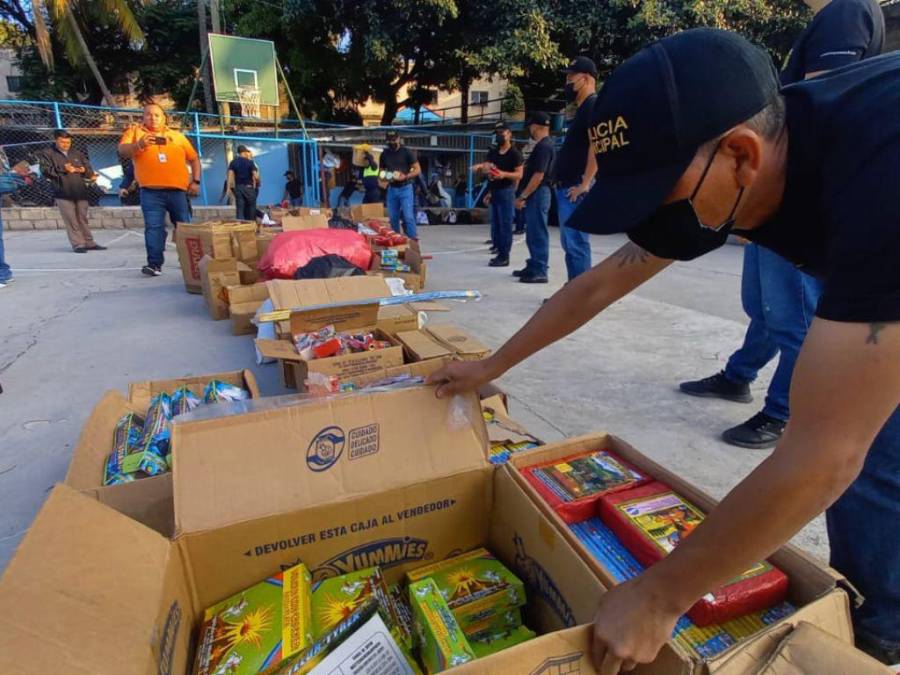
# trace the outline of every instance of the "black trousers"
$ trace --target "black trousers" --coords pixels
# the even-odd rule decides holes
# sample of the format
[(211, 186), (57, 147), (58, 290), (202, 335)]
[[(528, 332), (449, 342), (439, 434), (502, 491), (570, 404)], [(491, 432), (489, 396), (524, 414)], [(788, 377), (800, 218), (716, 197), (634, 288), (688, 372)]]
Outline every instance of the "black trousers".
[(234, 186), (234, 190), (236, 211), (236, 219), (243, 220), (255, 221), (258, 189), (248, 184), (240, 184)]

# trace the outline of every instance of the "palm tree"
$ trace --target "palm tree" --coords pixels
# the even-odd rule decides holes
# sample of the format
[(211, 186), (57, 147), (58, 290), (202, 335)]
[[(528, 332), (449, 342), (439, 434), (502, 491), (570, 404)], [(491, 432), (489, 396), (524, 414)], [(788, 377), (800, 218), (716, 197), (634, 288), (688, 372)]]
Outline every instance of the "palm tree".
[(112, 95), (91, 53), (75, 15), (74, 7), (88, 11), (114, 17), (118, 27), (131, 42), (139, 43), (144, 40), (143, 32), (126, 0), (33, 0), (32, 5), (37, 49), (45, 66), (51, 71), (55, 68), (48, 26), (44, 14), (45, 10), (55, 26), (69, 58), (73, 64), (85, 64), (91, 71), (101, 91), (107, 105), (114, 106)]

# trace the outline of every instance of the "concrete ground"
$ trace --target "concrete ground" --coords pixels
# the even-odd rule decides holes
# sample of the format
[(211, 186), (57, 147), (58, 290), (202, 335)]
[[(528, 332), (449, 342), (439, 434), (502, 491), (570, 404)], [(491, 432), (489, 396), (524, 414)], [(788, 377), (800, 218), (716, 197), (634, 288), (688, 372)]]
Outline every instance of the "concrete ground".
[[(284, 394), (275, 365), (256, 367), (251, 338), (231, 336), (229, 321), (211, 322), (201, 296), (185, 294), (173, 248), (162, 278), (145, 278), (138, 272), (145, 256), (141, 231), (96, 231), (96, 239), (110, 250), (79, 255), (71, 253), (63, 232), (5, 232), (6, 254), (17, 280), (0, 292), (0, 476), (0, 570), (6, 565), (52, 485), (64, 478), (72, 448), (93, 405), (108, 388), (126, 391), (128, 382), (251, 367), (256, 373), (264, 394)], [(757, 401), (748, 405), (688, 397), (676, 392), (677, 382), (716, 373), (740, 343), (746, 322), (739, 300), (741, 248), (729, 245), (696, 262), (675, 265), (568, 338), (552, 346), (503, 377), (499, 384), (510, 393), (512, 415), (546, 441), (593, 431), (613, 431), (670, 469), (721, 497), (768, 453), (732, 448), (719, 440), (719, 432), (759, 411), (772, 370), (771, 364), (752, 387)], [(552, 231), (551, 283), (547, 286), (515, 284), (510, 274), (527, 257), (523, 240), (517, 237), (511, 269), (488, 269), (487, 226), (424, 227), (423, 246), (435, 256), (429, 264), (429, 289), (477, 288), (485, 295), (481, 302), (454, 305), (452, 312), (435, 318), (463, 326), (495, 348), (513, 333), (565, 279), (565, 271), (557, 231)], [(827, 542), (821, 517), (799, 534), (794, 542), (821, 558), (827, 558)], [(624, 239), (594, 237), (595, 261), (615, 250)]]

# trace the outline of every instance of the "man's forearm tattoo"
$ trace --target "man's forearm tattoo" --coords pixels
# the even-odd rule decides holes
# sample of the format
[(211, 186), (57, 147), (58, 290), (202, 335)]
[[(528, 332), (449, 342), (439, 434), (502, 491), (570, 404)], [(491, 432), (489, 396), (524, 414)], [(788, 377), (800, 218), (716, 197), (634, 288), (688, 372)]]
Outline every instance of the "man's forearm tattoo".
[(869, 322), (870, 332), (866, 340), (866, 344), (872, 344), (876, 345), (879, 344), (879, 334), (888, 324), (884, 322)]
[(618, 260), (618, 269), (627, 265), (639, 263), (647, 263), (650, 259), (650, 254), (642, 248), (632, 242), (631, 241), (613, 254), (612, 256)]

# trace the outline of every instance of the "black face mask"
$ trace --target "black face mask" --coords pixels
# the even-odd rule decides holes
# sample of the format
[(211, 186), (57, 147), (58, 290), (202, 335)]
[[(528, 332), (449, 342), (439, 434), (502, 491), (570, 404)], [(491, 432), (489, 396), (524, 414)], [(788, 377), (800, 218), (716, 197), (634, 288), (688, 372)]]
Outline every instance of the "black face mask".
[(694, 259), (720, 247), (726, 242), (729, 234), (734, 226), (734, 217), (745, 189), (741, 187), (728, 218), (720, 225), (712, 227), (703, 224), (697, 215), (693, 203), (718, 152), (717, 146), (706, 166), (697, 185), (689, 198), (661, 206), (652, 216), (628, 232), (628, 238), (655, 256), (666, 259), (686, 261)]
[(570, 103), (576, 101), (576, 91), (574, 87), (574, 82), (566, 82), (564, 88), (564, 97), (566, 101)]

